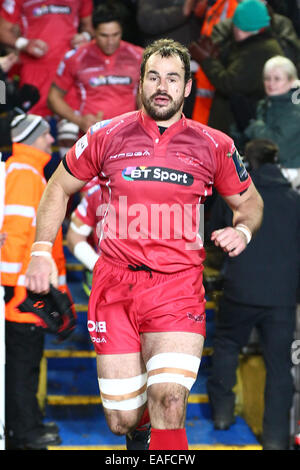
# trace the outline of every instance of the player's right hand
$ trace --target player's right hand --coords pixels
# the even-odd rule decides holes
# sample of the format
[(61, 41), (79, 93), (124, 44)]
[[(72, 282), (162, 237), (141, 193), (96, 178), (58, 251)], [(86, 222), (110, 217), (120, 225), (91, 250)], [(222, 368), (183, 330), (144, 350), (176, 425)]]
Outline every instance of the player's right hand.
[(50, 282), (54, 287), (58, 287), (58, 279), (57, 268), (55, 263), (52, 257), (38, 256), (32, 256), (25, 275), (25, 287), (32, 292), (45, 294), (49, 292), (50, 286)]
[(42, 40), (38, 39), (29, 39), (29, 41), (27, 45), (22, 51), (34, 57), (39, 58), (45, 56), (48, 51), (48, 44)]

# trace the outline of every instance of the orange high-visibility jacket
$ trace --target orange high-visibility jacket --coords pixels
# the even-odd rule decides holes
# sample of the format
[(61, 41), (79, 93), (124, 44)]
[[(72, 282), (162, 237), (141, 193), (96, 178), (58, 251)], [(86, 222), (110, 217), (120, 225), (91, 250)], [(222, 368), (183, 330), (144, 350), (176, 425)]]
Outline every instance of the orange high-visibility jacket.
[[(6, 320), (22, 323), (37, 323), (36, 317), (30, 313), (20, 313), (15, 307), (26, 298), (26, 289), (24, 285), (25, 272), (29, 263), (31, 246), (35, 238), (37, 209), (46, 185), (43, 170), (50, 159), (50, 155), (27, 145), (14, 143), (13, 148), (13, 154), (6, 162), (5, 202), (2, 232), (7, 233), (7, 238), (2, 248), (0, 264), (1, 268), (1, 284), (5, 286), (14, 286), (14, 297), (5, 305), (5, 316)], [(62, 230), (60, 229), (53, 248), (53, 255), (58, 269), (60, 290), (66, 291), (66, 269), (62, 243)]]
[[(214, 95), (214, 87), (208, 79), (200, 66), (199, 67), (195, 75), (196, 85), (196, 95), (194, 105), (192, 118), (204, 124), (207, 124), (208, 120), (213, 97)], [(238, 4), (238, 0), (217, 0), (215, 4), (207, 10), (205, 16), (201, 30), (201, 35), (207, 36), (211, 36), (213, 28), (216, 24), (225, 19), (232, 17)]]

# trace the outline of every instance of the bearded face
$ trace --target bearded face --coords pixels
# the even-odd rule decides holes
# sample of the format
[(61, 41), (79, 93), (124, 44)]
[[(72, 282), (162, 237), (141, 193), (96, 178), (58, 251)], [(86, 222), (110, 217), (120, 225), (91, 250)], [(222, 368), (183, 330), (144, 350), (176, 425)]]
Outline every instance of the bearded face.
[(143, 106), (147, 114), (157, 122), (167, 122), (171, 120), (176, 119), (181, 116), (183, 106), (185, 97), (190, 93), (191, 83), (185, 84), (184, 75), (184, 67), (179, 57), (175, 56), (164, 58), (157, 54), (153, 54), (149, 59), (146, 65), (145, 75), (140, 88), (140, 95)]

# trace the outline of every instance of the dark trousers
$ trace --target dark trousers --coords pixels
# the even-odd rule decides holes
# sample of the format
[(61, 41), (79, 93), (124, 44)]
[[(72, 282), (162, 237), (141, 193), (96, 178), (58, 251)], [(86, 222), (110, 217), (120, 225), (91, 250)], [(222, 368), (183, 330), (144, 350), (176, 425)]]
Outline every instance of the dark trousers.
[(44, 335), (40, 328), (36, 328), (33, 324), (25, 324), (6, 321), (6, 329), (5, 333), (6, 351), (5, 384), (5, 418), (7, 434), (7, 439), (16, 444), (29, 442), (40, 434), (41, 428), (41, 413), (38, 404), (36, 395), (38, 390), (40, 363), (43, 354), (44, 342)]
[(295, 325), (295, 308), (287, 307), (260, 307), (237, 304), (223, 297), (220, 303), (213, 346), (214, 350), (212, 360), (212, 372), (207, 385), (208, 392), (214, 415), (234, 412), (235, 397), (232, 389), (236, 383), (236, 371), (238, 364), (238, 357), (241, 348), (247, 345), (252, 330), (255, 325), (259, 334), (261, 347), (266, 369), (266, 381), (264, 398), (263, 443), (275, 443), (283, 447), (288, 447), (289, 439), (289, 421), (294, 387), (291, 372), (291, 346)]

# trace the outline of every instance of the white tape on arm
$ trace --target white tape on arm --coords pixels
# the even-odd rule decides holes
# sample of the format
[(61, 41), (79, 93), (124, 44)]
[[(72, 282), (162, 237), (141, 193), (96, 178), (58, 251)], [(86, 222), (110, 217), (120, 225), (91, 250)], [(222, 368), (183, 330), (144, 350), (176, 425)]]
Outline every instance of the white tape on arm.
[(19, 37), (16, 41), (15, 44), (15, 48), (18, 50), (22, 50), (26, 48), (29, 43), (29, 40), (27, 38), (23, 37)]
[(89, 32), (85, 31), (84, 31), (80, 34), (88, 41), (90, 41), (92, 38), (91, 34)]
[(83, 224), (79, 226), (77, 225), (72, 221), (71, 220), (70, 227), (75, 233), (88, 237), (90, 235), (92, 231), (92, 227), (88, 226), (90, 225)]
[(74, 250), (74, 254), (77, 259), (82, 262), (82, 263), (85, 267), (91, 271), (93, 271), (95, 265), (99, 257), (99, 256), (94, 250), (88, 242), (84, 241), (80, 241), (75, 245)]
[(52, 258), (51, 253), (50, 253), (46, 251), (32, 251), (31, 254), (31, 256), (42, 256)]

